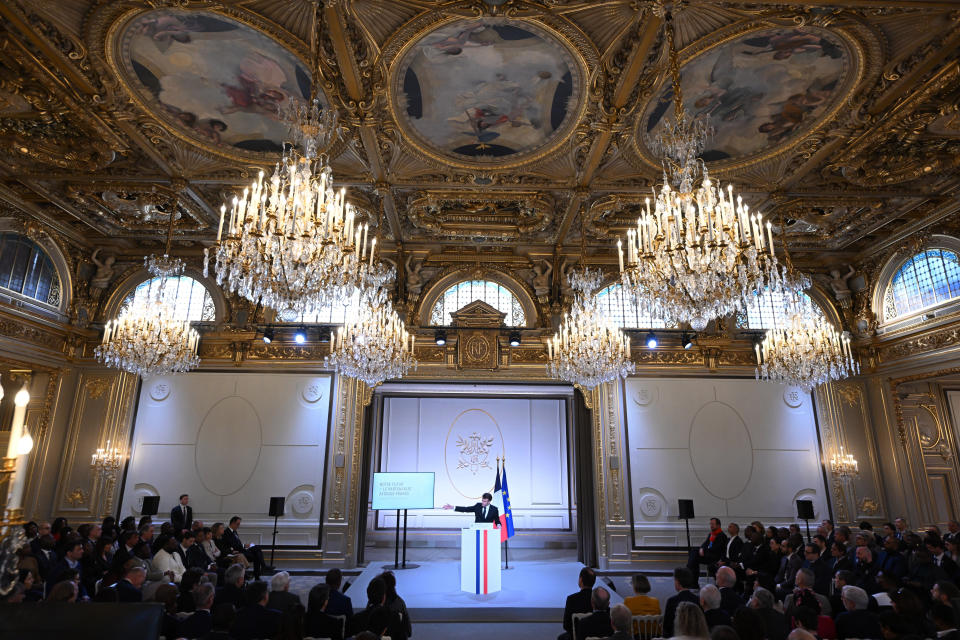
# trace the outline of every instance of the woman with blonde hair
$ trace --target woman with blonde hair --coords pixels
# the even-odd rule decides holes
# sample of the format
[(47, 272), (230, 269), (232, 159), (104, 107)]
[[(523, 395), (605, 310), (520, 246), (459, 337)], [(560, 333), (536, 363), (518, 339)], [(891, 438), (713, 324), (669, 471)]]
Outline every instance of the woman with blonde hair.
[(710, 636), (709, 630), (703, 612), (699, 606), (691, 602), (681, 602), (678, 606), (676, 612), (674, 626), (674, 634), (673, 638), (676, 640), (709, 640)]

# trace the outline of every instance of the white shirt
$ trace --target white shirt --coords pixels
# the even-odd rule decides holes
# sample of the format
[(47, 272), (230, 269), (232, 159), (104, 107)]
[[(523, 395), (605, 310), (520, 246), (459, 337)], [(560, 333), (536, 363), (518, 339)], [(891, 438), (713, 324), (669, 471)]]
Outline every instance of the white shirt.
[(729, 539), (728, 544), (726, 550), (726, 555), (728, 559), (730, 556), (730, 549), (732, 544), (735, 540), (739, 538), (739, 536), (734, 536)]
[(162, 573), (169, 571), (173, 572), (175, 583), (179, 583), (185, 570), (183, 563), (180, 558), (179, 554), (168, 552), (162, 549), (156, 553), (151, 564), (153, 569)]

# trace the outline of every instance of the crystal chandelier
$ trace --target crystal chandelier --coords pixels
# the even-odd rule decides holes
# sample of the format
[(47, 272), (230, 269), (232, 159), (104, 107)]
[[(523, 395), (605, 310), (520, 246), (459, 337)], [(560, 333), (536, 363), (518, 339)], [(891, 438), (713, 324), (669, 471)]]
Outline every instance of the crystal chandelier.
[(597, 271), (585, 270), (572, 272), (569, 277), (570, 286), (575, 292), (575, 300), (555, 335), (547, 344), (549, 361), (547, 367), (548, 374), (553, 378), (572, 383), (589, 391), (601, 384), (629, 375), (636, 368), (630, 358), (630, 339), (602, 313), (595, 296), (601, 282), (601, 274)]
[[(337, 114), (332, 108), (322, 108), (315, 94), (308, 105), (291, 101), (280, 115), (288, 126), (290, 141), (270, 178), (265, 180), (263, 172), (239, 198), (234, 197), (229, 208), (222, 206), (214, 255), (217, 282), (226, 289), (247, 299), (276, 309), (284, 319), (291, 320), (313, 308), (345, 304), (362, 285), (367, 271), (373, 263), (376, 238), (368, 238), (368, 224), (358, 224), (353, 206), (347, 202), (345, 189), (334, 190), (332, 172), (321, 150), (329, 147), (338, 133)], [(316, 92), (320, 84), (317, 74), (318, 44), (313, 42), (312, 91)], [(204, 273), (208, 270), (209, 251), (204, 252)], [(314, 3), (314, 26), (317, 20), (318, 3)], [(314, 28), (310, 34), (316, 41)]]
[(706, 166), (699, 158), (710, 130), (702, 118), (688, 118), (683, 106), (679, 68), (671, 17), (667, 13), (666, 26), (675, 120), (658, 137), (653, 149), (661, 157), (664, 183), (658, 194), (655, 189), (652, 210), (649, 198), (635, 228), (627, 231), (625, 253), (622, 239), (618, 241), (619, 264), (624, 288), (639, 302), (645, 303), (657, 314), (672, 322), (687, 322), (697, 331), (703, 330), (709, 320), (745, 309), (753, 293), (767, 289), (783, 289), (782, 273), (774, 253), (771, 224), (750, 211), (730, 185), (725, 189), (710, 179)]
[(762, 342), (755, 345), (757, 361), (756, 378), (800, 387), (806, 392), (823, 383), (848, 377), (859, 373), (859, 366), (853, 354), (848, 333), (839, 333), (821, 313), (817, 313), (808, 297), (802, 294), (793, 294), (782, 316), (774, 312), (774, 327), (768, 329)]
[(851, 453), (844, 454), (842, 446), (839, 453), (834, 455), (831, 459), (830, 464), (831, 473), (836, 476), (843, 478), (852, 478), (859, 475), (858, 466), (858, 462)]
[(106, 444), (106, 448), (100, 447), (92, 454), (91, 465), (91, 469), (96, 473), (104, 476), (108, 476), (115, 473), (120, 469), (124, 456), (120, 449), (116, 447), (110, 447), (109, 439)]
[(144, 377), (184, 372), (197, 367), (201, 361), (196, 352), (200, 336), (191, 326), (189, 320), (177, 320), (175, 309), (166, 299), (166, 286), (169, 279), (183, 274), (184, 261), (170, 256), (172, 233), (175, 216), (171, 214), (167, 234), (166, 248), (162, 257), (150, 256), (143, 261), (147, 270), (159, 279), (150, 282), (145, 295), (136, 295), (121, 311), (118, 317), (105, 325), (102, 343), (94, 349), (96, 358), (105, 365)]
[(346, 321), (331, 338), (329, 355), (325, 357), (325, 364), (333, 368), (342, 375), (360, 380), (372, 389), (388, 379), (402, 378), (411, 368), (417, 367), (414, 353), (415, 337), (408, 332), (387, 297), (384, 289), (376, 288), (374, 294), (358, 296), (355, 304), (348, 309)]

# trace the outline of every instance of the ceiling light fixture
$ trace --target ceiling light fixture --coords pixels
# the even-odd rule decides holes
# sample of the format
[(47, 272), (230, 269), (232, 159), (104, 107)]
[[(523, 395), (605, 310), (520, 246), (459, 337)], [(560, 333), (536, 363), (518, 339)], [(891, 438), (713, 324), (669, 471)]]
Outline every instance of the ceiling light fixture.
[(306, 328), (302, 327), (296, 331), (294, 335), (294, 340), (296, 344), (301, 345), (305, 344), (307, 336), (306, 335)]
[[(345, 188), (334, 190), (332, 172), (325, 153), (339, 134), (337, 113), (331, 106), (322, 106), (316, 94), (322, 83), (319, 76), (318, 14), (320, 3), (314, 3), (311, 60), (313, 96), (308, 104), (290, 100), (282, 114), (291, 137), (271, 178), (265, 179), (264, 172), (228, 207), (222, 205), (214, 253), (216, 281), (228, 291), (275, 309), (288, 321), (320, 307), (347, 303), (355, 291), (366, 286), (367, 271), (374, 269), (376, 238), (368, 238), (369, 224), (360, 224), (353, 206), (347, 201)], [(204, 249), (204, 275), (208, 271), (209, 251)]]
[(265, 344), (269, 344), (273, 341), (275, 334), (275, 330), (271, 327), (264, 328), (263, 341)]
[(435, 331), (434, 339), (435, 337), (435, 343), (439, 346), (445, 346), (447, 338), (445, 331), (439, 329)]
[(685, 350), (689, 350), (693, 345), (693, 339), (691, 335), (684, 331), (681, 335), (681, 344)]
[(646, 339), (646, 344), (649, 349), (656, 349), (658, 345), (658, 341), (655, 334), (652, 330), (647, 333)]
[(667, 321), (688, 323), (697, 331), (703, 331), (710, 319), (725, 316), (746, 308), (751, 295), (766, 288), (781, 287), (781, 277), (773, 247), (771, 225), (759, 215), (751, 212), (729, 185), (726, 190), (710, 179), (705, 163), (700, 157), (711, 129), (703, 117), (690, 118), (684, 109), (672, 16), (668, 10), (664, 14), (670, 76), (672, 81), (674, 116), (651, 146), (660, 157), (663, 170), (663, 185), (654, 195), (653, 208), (648, 199), (634, 229), (629, 229), (625, 240), (618, 240), (619, 265), (624, 289)]
[(512, 347), (516, 347), (520, 346), (521, 342), (521, 333), (518, 331), (512, 331), (509, 335), (509, 345)]
[(169, 279), (179, 277), (184, 271), (183, 260), (170, 257), (175, 216), (179, 201), (175, 198), (169, 219), (165, 252), (162, 257), (152, 255), (144, 259), (145, 268), (155, 277), (140, 296), (135, 293), (132, 300), (122, 308), (118, 317), (105, 325), (102, 343), (95, 348), (94, 352), (98, 362), (143, 377), (184, 372), (199, 366), (200, 360), (197, 354), (199, 335), (188, 320), (178, 320), (175, 307), (169, 303), (166, 288)]
[(572, 383), (588, 391), (605, 382), (629, 375), (635, 368), (630, 358), (630, 339), (604, 315), (595, 297), (601, 282), (601, 272), (585, 269), (572, 271), (569, 276), (570, 287), (574, 291), (575, 299), (552, 340), (547, 343), (548, 357), (547, 372), (551, 377)]

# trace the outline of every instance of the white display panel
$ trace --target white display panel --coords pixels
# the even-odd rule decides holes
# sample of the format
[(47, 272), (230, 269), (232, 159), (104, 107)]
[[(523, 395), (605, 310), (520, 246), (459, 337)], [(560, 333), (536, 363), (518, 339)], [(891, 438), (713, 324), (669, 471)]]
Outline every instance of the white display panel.
[[(536, 399), (480, 397), (388, 397), (384, 401), (383, 427), (379, 470), (432, 472), (436, 473), (435, 504), (472, 505), (480, 500), (482, 493), (492, 491), (495, 479), (497, 456), (506, 460), (512, 511), (516, 530), (564, 530), (570, 528), (568, 464), (565, 400), (552, 398)], [(437, 509), (409, 511), (408, 528), (457, 529), (469, 525), (473, 519), (471, 515)], [(395, 526), (395, 513), (380, 511), (377, 526), (389, 528)]]
[(698, 544), (711, 516), (745, 525), (754, 520), (777, 525), (796, 521), (796, 499), (812, 499), (817, 518), (827, 517), (827, 503), (814, 413), (810, 395), (796, 388), (747, 379), (666, 379), (629, 378), (624, 386), (635, 541), (637, 545), (675, 546), (686, 543), (682, 521), (677, 520), (677, 499), (693, 499), (697, 518), (690, 523)]
[(424, 473), (409, 472), (374, 473), (372, 489), (372, 509), (377, 510), (431, 509), (435, 507), (434, 500), (435, 474), (431, 472)]
[(285, 496), (285, 512), (279, 523), (278, 544), (317, 545), (318, 538), (331, 390), (330, 375), (195, 372), (146, 380), (141, 387), (121, 514), (138, 515), (143, 496), (158, 494), (161, 498), (158, 523), (167, 520), (181, 493), (189, 493), (195, 517), (207, 525), (238, 515), (243, 518), (240, 533), (245, 542), (269, 543), (273, 520), (267, 516), (270, 497)]

